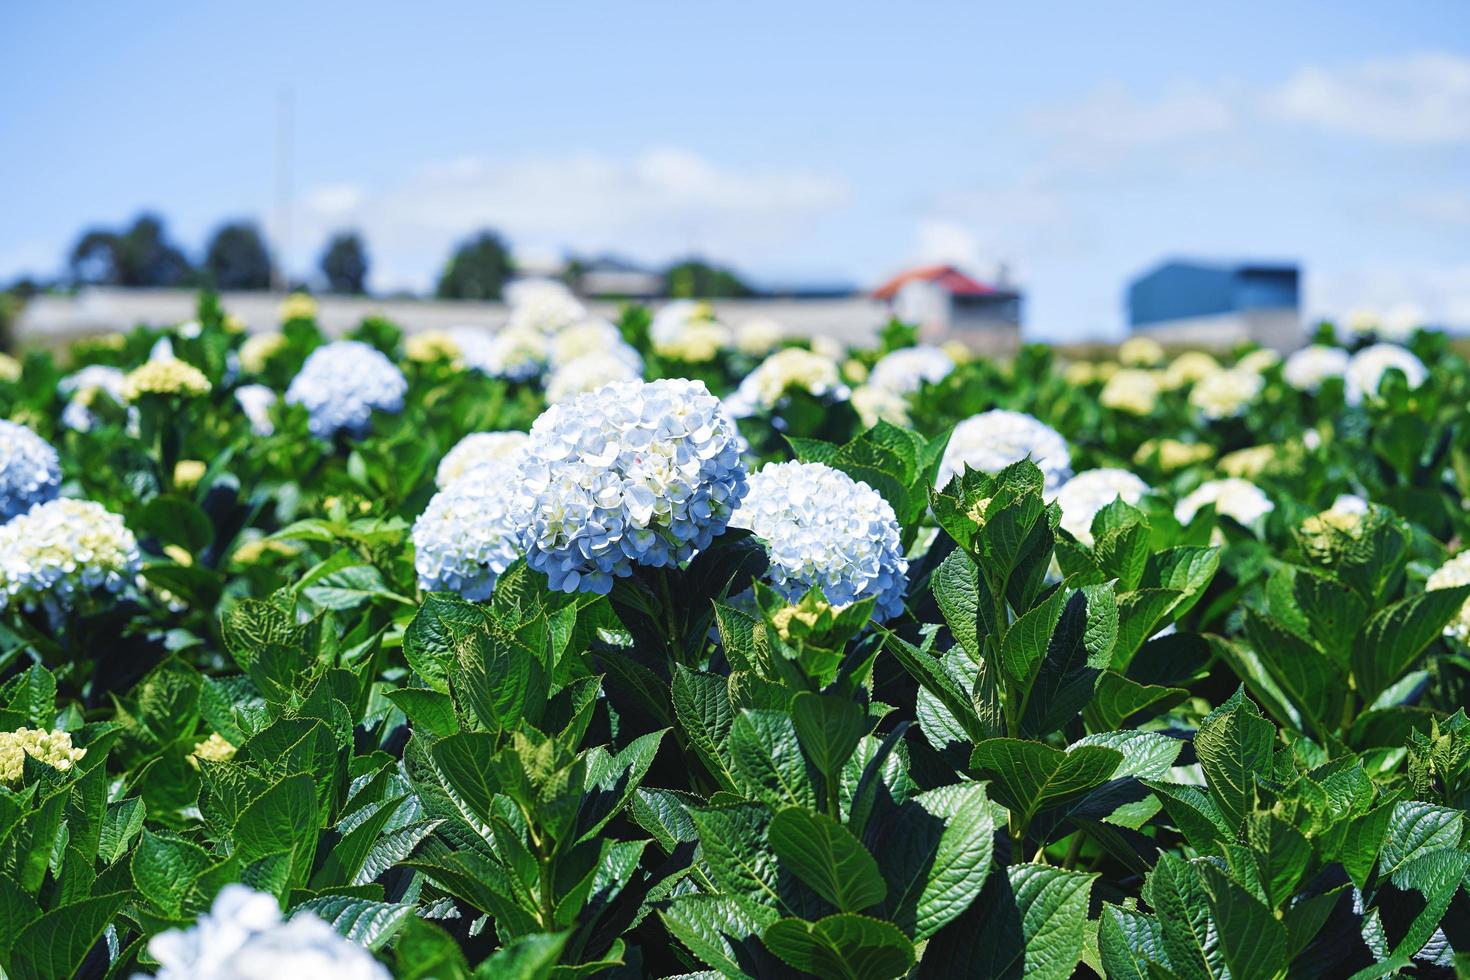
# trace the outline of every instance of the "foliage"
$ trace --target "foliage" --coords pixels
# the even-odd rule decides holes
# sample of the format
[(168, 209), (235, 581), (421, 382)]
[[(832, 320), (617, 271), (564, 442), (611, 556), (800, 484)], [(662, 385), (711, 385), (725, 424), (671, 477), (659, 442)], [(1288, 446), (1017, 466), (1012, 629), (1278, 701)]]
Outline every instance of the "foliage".
[(369, 260), (362, 237), (355, 231), (335, 233), (328, 242), (322, 254), (319, 264), (329, 292), (354, 295), (366, 292), (366, 282), (369, 266)]
[(514, 270), (508, 246), (496, 232), (485, 230), (467, 239), (456, 247), (438, 282), (436, 294), (441, 299), (491, 300), (499, 298), (501, 290)]

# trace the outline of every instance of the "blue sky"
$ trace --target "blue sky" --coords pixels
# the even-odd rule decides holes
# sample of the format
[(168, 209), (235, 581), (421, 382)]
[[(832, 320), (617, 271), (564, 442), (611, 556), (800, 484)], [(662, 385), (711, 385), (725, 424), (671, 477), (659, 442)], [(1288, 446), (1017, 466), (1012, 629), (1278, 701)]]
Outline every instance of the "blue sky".
[(289, 266), (305, 274), (332, 228), (358, 226), (368, 235), (375, 288), (425, 288), (455, 239), (485, 224), (500, 228), (525, 252), (612, 250), (650, 261), (703, 251), (766, 281), (845, 280), (868, 285), (916, 260), (953, 260), (989, 277), (1002, 262), (1028, 291), (1028, 325), (1038, 337), (1104, 336), (1120, 330), (1125, 279), (1163, 256), (1286, 258), (1304, 263), (1309, 311), (1327, 313), (1412, 302), (1431, 318), (1470, 326), (1470, 6), (1462, 2), (1193, 4), (775, 3), (358, 3), (0, 4), (0, 277), (54, 270), (84, 224), (122, 222), (144, 207), (162, 211), (180, 242), (196, 250), (219, 219), (250, 215), (273, 227), (276, 104), (288, 87), (295, 103)]

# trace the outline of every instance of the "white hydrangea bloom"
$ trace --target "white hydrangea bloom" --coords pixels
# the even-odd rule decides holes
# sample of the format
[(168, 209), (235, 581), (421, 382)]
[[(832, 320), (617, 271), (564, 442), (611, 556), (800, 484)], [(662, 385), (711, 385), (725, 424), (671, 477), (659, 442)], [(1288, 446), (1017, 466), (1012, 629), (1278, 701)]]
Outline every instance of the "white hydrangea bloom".
[(1155, 338), (1140, 335), (1131, 337), (1123, 341), (1118, 348), (1117, 357), (1122, 364), (1130, 367), (1141, 368), (1152, 367), (1163, 363), (1167, 355), (1161, 344)]
[(310, 432), (321, 438), (330, 438), (340, 431), (353, 435), (364, 434), (369, 427), (374, 410), (396, 413), (402, 410), (407, 383), (401, 371), (383, 353), (360, 341), (343, 340), (329, 343), (312, 351), (289, 386), (285, 396), (288, 404), (303, 404), (308, 410)]
[(549, 363), (554, 369), (584, 356), (595, 353), (616, 352), (615, 356), (626, 357), (629, 353), (641, 363), (636, 351), (625, 343), (617, 327), (605, 319), (591, 318), (569, 326), (559, 332), (551, 339), (549, 351)]
[(29, 428), (7, 420), (0, 420), (0, 521), (8, 521), (39, 503), (54, 499), (59, 492), (61, 477), (59, 456), (52, 446)]
[(1247, 353), (1236, 362), (1235, 366), (1237, 370), (1249, 371), (1261, 374), (1282, 362), (1282, 357), (1277, 351), (1267, 348), (1258, 348)]
[(587, 310), (563, 283), (547, 279), (526, 279), (509, 284), (504, 291), (504, 298), (511, 311), (506, 330), (518, 331), (523, 330), (544, 335), (550, 335), (587, 318)]
[(765, 578), (789, 600), (795, 601), (814, 586), (820, 586), (828, 602), (840, 608), (869, 597), (877, 597), (873, 620), (880, 622), (902, 613), (907, 569), (900, 542), (900, 528), (891, 505), (870, 486), (822, 463), (785, 462), (769, 464), (750, 478), (750, 491), (730, 522), (734, 526), (750, 529), (765, 545), (770, 563)]
[(1238, 478), (1225, 478), (1206, 482), (1178, 502), (1174, 511), (1176, 519), (1182, 524), (1188, 524), (1202, 507), (1214, 503), (1218, 514), (1228, 517), (1249, 528), (1274, 509), (1274, 505), (1262, 490), (1250, 481)]
[(1412, 302), (1405, 301), (1395, 304), (1384, 312), (1378, 330), (1379, 336), (1391, 341), (1405, 341), (1410, 339), (1416, 331), (1428, 323), (1428, 317), (1423, 308)]
[(1418, 357), (1404, 347), (1388, 343), (1377, 343), (1363, 349), (1352, 356), (1346, 371), (1346, 399), (1350, 405), (1359, 405), (1376, 397), (1384, 374), (1392, 368), (1402, 372), (1409, 388), (1416, 388), (1427, 379), (1427, 370)]
[(0, 607), (13, 600), (30, 609), (45, 602), (65, 607), (75, 594), (101, 590), (117, 593), (135, 577), (141, 560), (135, 536), (125, 527), (122, 517), (91, 501), (60, 498), (38, 504), (0, 527)]
[(1057, 493), (1056, 501), (1061, 510), (1061, 526), (1080, 541), (1090, 546), (1093, 542), (1091, 531), (1092, 520), (1103, 508), (1120, 498), (1127, 504), (1136, 505), (1149, 490), (1148, 484), (1129, 471), (1116, 468), (1099, 468), (1079, 473), (1066, 482)]
[(509, 326), (490, 338), (488, 344), (475, 351), (473, 361), (469, 353), (465, 353), (465, 364), (479, 370), (491, 377), (499, 377), (514, 381), (529, 381), (539, 376), (547, 363), (549, 343), (545, 335), (525, 327)]
[(235, 392), (236, 400), (242, 412), (248, 420), (253, 433), (260, 436), (269, 436), (275, 431), (270, 412), (277, 401), (277, 393), (268, 386), (261, 384), (250, 384), (239, 387)]
[(520, 431), (493, 431), (472, 433), (464, 437), (443, 456), (436, 471), (436, 486), (442, 490), (478, 467), (492, 464), (503, 476), (519, 466), (518, 454), (528, 440), (528, 434)]
[(950, 356), (938, 347), (925, 345), (896, 349), (883, 356), (874, 366), (868, 378), (868, 384), (904, 395), (917, 391), (925, 383), (936, 384), (949, 375), (956, 367)]
[(1364, 515), (1368, 510), (1368, 502), (1361, 496), (1354, 494), (1340, 494), (1335, 498), (1330, 510), (1335, 513)]
[(632, 357), (603, 353), (592, 353), (568, 362), (554, 370), (546, 381), (546, 399), (548, 403), (557, 403), (581, 393), (594, 391), (610, 383), (636, 380), (641, 377), (641, 360), (632, 348), (623, 345)]
[(228, 884), (219, 892), (209, 913), (201, 915), (193, 927), (162, 932), (149, 940), (148, 953), (161, 964), (155, 980), (327, 980), (391, 980), (391, 974), (365, 949), (346, 939), (315, 915), (304, 911), (284, 922), (275, 898), (240, 884)]
[(1294, 388), (1301, 391), (1316, 392), (1327, 378), (1341, 377), (1346, 373), (1350, 359), (1348, 353), (1340, 348), (1324, 345), (1312, 345), (1292, 353), (1287, 359), (1282, 371), (1284, 380)]
[[(435, 494), (412, 528), (418, 584), (423, 591), (452, 591), (474, 602), (488, 599), (499, 576), (520, 554), (519, 529), (510, 516), (510, 506), (516, 491), (514, 473), (517, 454), (502, 462), (503, 468), (483, 463), (456, 479)], [(482, 435), (510, 435), (506, 433), (486, 433)]]
[(735, 328), (735, 346), (740, 353), (754, 357), (763, 357), (782, 342), (783, 332), (779, 324), (770, 318), (758, 317), (743, 322)]
[(1189, 395), (1189, 404), (1199, 410), (1206, 419), (1215, 420), (1238, 417), (1263, 390), (1264, 380), (1261, 375), (1253, 371), (1236, 368), (1211, 374), (1197, 381), (1191, 389)]
[(853, 389), (851, 396), (851, 403), (865, 427), (871, 427), (881, 420), (895, 425), (906, 426), (910, 424), (909, 405), (903, 396), (888, 389), (865, 384)]
[(745, 493), (747, 484), (735, 430), (703, 383), (684, 379), (618, 382), (551, 406), (532, 426), (522, 467), (514, 482), (516, 523), (523, 531), (529, 565), (547, 575), (553, 589), (608, 593), (614, 577), (631, 575), (633, 565), (668, 566), (684, 562), (725, 530), (731, 513)]
[[(1426, 583), (1426, 590), (1436, 590), (1470, 584), (1470, 551), (1464, 551), (1450, 559), (1430, 575)], [(1444, 628), (1444, 635), (1451, 637), (1463, 644), (1470, 644), (1470, 601), (1467, 601), (1452, 620)]]
[(125, 404), (124, 390), (126, 374), (120, 368), (103, 365), (89, 365), (62, 379), (58, 384), (58, 392), (69, 399), (61, 414), (61, 422), (65, 427), (81, 432), (87, 432), (96, 424), (97, 418), (90, 408), (91, 400), (101, 392), (119, 405)]
[(1163, 371), (1161, 380), (1164, 389), (1173, 390), (1190, 385), (1221, 370), (1219, 363), (1212, 355), (1201, 351), (1186, 351), (1174, 359)]
[(941, 488), (966, 468), (992, 473), (1029, 456), (1043, 472), (1047, 495), (1054, 494), (1071, 474), (1069, 449), (1065, 440), (1057, 431), (1028, 414), (1007, 410), (995, 409), (968, 418), (955, 427), (943, 455), (936, 480)]
[(800, 348), (785, 348), (772, 354), (742, 380), (737, 390), (727, 401), (730, 412), (738, 418), (775, 410), (784, 396), (796, 389), (817, 397), (843, 401), (850, 397), (850, 389), (842, 382), (837, 362), (823, 355)]
[(1113, 373), (1106, 381), (1099, 395), (1099, 402), (1103, 407), (1136, 415), (1149, 415), (1156, 407), (1160, 391), (1160, 382), (1156, 372), (1138, 368), (1124, 368)]

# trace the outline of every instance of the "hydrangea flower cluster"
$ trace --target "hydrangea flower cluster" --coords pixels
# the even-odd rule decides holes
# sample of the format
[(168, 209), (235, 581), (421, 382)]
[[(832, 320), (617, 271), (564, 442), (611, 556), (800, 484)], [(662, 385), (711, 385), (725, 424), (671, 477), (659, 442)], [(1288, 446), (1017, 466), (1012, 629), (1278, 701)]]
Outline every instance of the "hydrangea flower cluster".
[(618, 382), (552, 406), (533, 423), (516, 487), (514, 509), (531, 567), (548, 575), (553, 589), (608, 593), (614, 577), (630, 576), (634, 564), (658, 567), (682, 563), (724, 531), (732, 512), (746, 492), (747, 482), (735, 430), (703, 383), (684, 379)]
[(850, 390), (842, 381), (837, 363), (832, 359), (816, 352), (800, 348), (784, 348), (771, 355), (742, 380), (737, 390), (727, 401), (730, 412), (738, 418), (775, 410), (784, 396), (792, 390), (804, 391), (816, 397), (843, 400), (850, 398)]
[(1247, 527), (1253, 526), (1274, 509), (1274, 505), (1262, 490), (1250, 481), (1238, 477), (1207, 481), (1177, 502), (1174, 513), (1177, 520), (1182, 524), (1186, 524), (1193, 519), (1200, 509), (1213, 502), (1218, 514), (1228, 517)]
[(161, 965), (155, 980), (262, 980), (315, 977), (337, 980), (390, 980), (390, 973), (364, 949), (340, 935), (335, 929), (310, 912), (300, 912), (284, 923), (276, 898), (240, 884), (228, 884), (217, 895), (209, 913), (201, 915), (193, 927), (162, 932), (149, 941), (148, 952)]
[(1153, 367), (1163, 363), (1166, 357), (1166, 352), (1160, 343), (1152, 337), (1144, 336), (1133, 336), (1122, 342), (1117, 351), (1118, 360), (1124, 365), (1137, 368)]
[(511, 284), (504, 289), (505, 299), (511, 310), (506, 330), (524, 330), (547, 336), (586, 319), (587, 313), (585, 308), (562, 283), (546, 279), (526, 279)]
[(1055, 430), (1028, 414), (1007, 410), (996, 409), (970, 417), (955, 427), (943, 455), (937, 478), (938, 485), (942, 487), (966, 468), (992, 473), (1029, 456), (1043, 472), (1047, 494), (1052, 495), (1071, 474), (1070, 453), (1065, 439)]
[(452, 334), (444, 330), (428, 330), (409, 335), (404, 340), (404, 356), (411, 361), (421, 363), (432, 363), (441, 362), (453, 365), (462, 363), (460, 347)]
[(910, 422), (909, 405), (903, 396), (889, 389), (868, 384), (863, 384), (852, 390), (851, 403), (865, 427), (873, 427), (879, 420), (905, 427)]
[(493, 334), (476, 327), (460, 327), (449, 331), (449, 336), (458, 348), (463, 364), (488, 376), (515, 381), (529, 381), (538, 377), (546, 364), (548, 355), (548, 341), (546, 335), (526, 327), (509, 326)]
[(559, 367), (585, 356), (613, 352), (615, 356), (626, 358), (630, 354), (637, 359), (641, 370), (641, 360), (636, 351), (624, 342), (618, 328), (607, 320), (600, 318), (591, 318), (571, 325), (560, 331), (550, 340), (549, 361), (553, 368)]
[(274, 433), (274, 425), (270, 413), (277, 400), (277, 393), (271, 388), (262, 384), (250, 384), (239, 387), (235, 393), (236, 401), (249, 422), (253, 433), (259, 436), (268, 436)]
[[(425, 591), (452, 591), (474, 602), (488, 599), (500, 574), (520, 555), (519, 528), (511, 519), (510, 506), (517, 490), (511, 474), (482, 464), (454, 480), (433, 496), (424, 512), (416, 520), (412, 530), (419, 587)], [(509, 435), (505, 433), (487, 433), (483, 435)]]
[(1257, 374), (1263, 374), (1272, 368), (1282, 363), (1282, 356), (1276, 351), (1269, 348), (1257, 348), (1248, 352), (1238, 359), (1235, 365), (1236, 370), (1253, 372)]
[(59, 455), (52, 446), (29, 428), (7, 420), (0, 420), (0, 522), (8, 521), (35, 505), (55, 498), (59, 492), (61, 475)]
[(1293, 352), (1286, 360), (1282, 374), (1285, 381), (1297, 390), (1315, 393), (1327, 379), (1342, 376), (1346, 373), (1350, 359), (1348, 353), (1340, 348), (1324, 345), (1312, 345)]
[(0, 607), (15, 600), (29, 608), (52, 599), (65, 606), (74, 594), (100, 589), (116, 593), (135, 577), (141, 562), (136, 539), (123, 523), (123, 519), (96, 502), (61, 498), (39, 504), (0, 527)]
[(642, 373), (641, 359), (632, 348), (624, 344), (621, 350), (614, 352), (592, 353), (568, 362), (553, 370), (546, 382), (546, 399), (548, 403), (557, 403), (584, 392), (594, 391), (609, 383), (638, 380)]
[(43, 729), (22, 728), (12, 732), (0, 733), (0, 784), (13, 786), (22, 780), (24, 759), (27, 755), (58, 770), (66, 771), (86, 755), (86, 749), (73, 747), (70, 734), (61, 731), (54, 732)]
[(876, 597), (874, 621), (882, 621), (902, 613), (908, 563), (901, 550), (899, 525), (891, 505), (868, 485), (822, 463), (788, 462), (769, 464), (750, 478), (748, 494), (732, 519), (731, 525), (749, 529), (764, 542), (770, 562), (765, 579), (788, 600), (795, 601), (816, 585), (834, 607), (843, 607), (869, 597)]
[(202, 371), (187, 362), (171, 356), (150, 359), (126, 375), (123, 388), (123, 398), (131, 403), (146, 395), (173, 396), (190, 398), (208, 395), (212, 385)]
[(1187, 351), (1175, 358), (1164, 370), (1162, 380), (1163, 387), (1170, 391), (1191, 385), (1221, 370), (1219, 363), (1211, 354), (1200, 351)]
[(407, 383), (401, 371), (382, 353), (364, 342), (343, 340), (329, 343), (312, 351), (287, 389), (286, 403), (304, 405), (309, 413), (309, 429), (316, 437), (330, 439), (339, 431), (358, 436), (367, 430), (374, 410), (396, 413), (402, 410)]
[(0, 352), (0, 383), (13, 383), (21, 378), (23, 371), (23, 364), (11, 355)]
[(82, 432), (87, 432), (97, 423), (97, 417), (91, 410), (92, 401), (100, 393), (104, 393), (121, 406), (125, 401), (125, 373), (119, 368), (103, 365), (88, 365), (62, 379), (57, 387), (59, 393), (69, 398), (61, 416), (61, 422), (65, 427)]
[[(1426, 581), (1426, 590), (1436, 590), (1470, 584), (1470, 551), (1464, 551), (1447, 561), (1432, 573)], [(1451, 637), (1463, 644), (1470, 644), (1470, 601), (1467, 601), (1443, 630), (1444, 635)]]
[(753, 357), (763, 357), (781, 343), (783, 332), (779, 324), (770, 318), (758, 317), (741, 322), (735, 329), (735, 347), (740, 353)]
[(1057, 493), (1056, 502), (1062, 511), (1061, 526), (1080, 541), (1090, 546), (1093, 542), (1091, 527), (1094, 518), (1103, 508), (1120, 498), (1127, 504), (1136, 505), (1149, 490), (1148, 485), (1133, 473), (1119, 468), (1098, 468), (1080, 473), (1068, 480)]
[(300, 292), (292, 292), (282, 303), (278, 312), (279, 319), (283, 322), (294, 320), (314, 320), (318, 311), (318, 305), (314, 297), (309, 294)]
[(517, 455), (528, 439), (527, 433), (516, 431), (473, 432), (461, 439), (441, 460), (436, 472), (436, 486), (442, 490), (479, 467), (498, 464), (497, 469), (512, 470), (517, 466)]
[(239, 349), (239, 364), (247, 373), (258, 374), (265, 370), (270, 360), (288, 347), (288, 339), (280, 331), (253, 335), (244, 340)]
[(947, 353), (935, 346), (921, 345), (894, 350), (883, 356), (874, 366), (868, 378), (868, 384), (903, 395), (917, 391), (925, 383), (933, 384), (943, 380), (954, 370), (955, 364)]
[(1402, 372), (1410, 389), (1416, 388), (1427, 379), (1427, 371), (1421, 360), (1406, 348), (1390, 343), (1378, 343), (1362, 349), (1352, 356), (1345, 373), (1347, 402), (1352, 405), (1358, 405), (1376, 398), (1384, 375), (1389, 369), (1396, 369)]
[(1160, 382), (1155, 372), (1136, 368), (1125, 368), (1115, 372), (1106, 381), (1099, 395), (1099, 402), (1103, 407), (1135, 415), (1148, 415), (1155, 409), (1160, 392)]
[(1263, 390), (1265, 382), (1261, 375), (1253, 371), (1237, 368), (1210, 374), (1196, 382), (1189, 392), (1189, 404), (1199, 410), (1206, 419), (1215, 420), (1238, 417)]

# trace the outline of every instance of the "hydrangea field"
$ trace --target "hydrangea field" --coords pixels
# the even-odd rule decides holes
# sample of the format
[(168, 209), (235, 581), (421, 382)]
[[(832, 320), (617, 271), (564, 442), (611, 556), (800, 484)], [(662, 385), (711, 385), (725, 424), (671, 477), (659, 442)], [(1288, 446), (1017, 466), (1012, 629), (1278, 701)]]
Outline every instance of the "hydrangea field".
[(598, 319), (552, 283), (519, 284), (504, 329), (411, 333), (371, 317), (343, 338), (324, 337), (303, 295), (252, 333), (204, 294), (195, 321), (0, 359), (0, 884), (0, 977), (219, 978), (936, 977), (1168, 980), (1466, 975), (1470, 968), (1470, 604), (1470, 365), (1444, 335), (1319, 331), (1303, 351), (1170, 352), (1140, 337), (1093, 361), (1030, 345), (1007, 361), (980, 359), (893, 322), (865, 349), (784, 337), (775, 323), (726, 324), (692, 301)]

